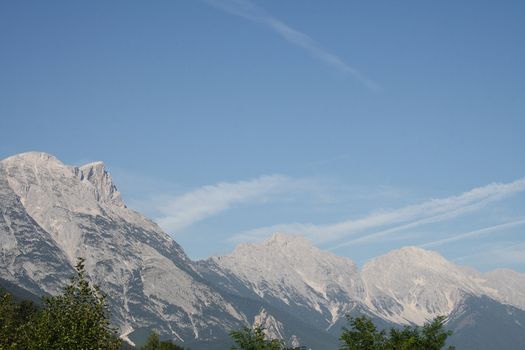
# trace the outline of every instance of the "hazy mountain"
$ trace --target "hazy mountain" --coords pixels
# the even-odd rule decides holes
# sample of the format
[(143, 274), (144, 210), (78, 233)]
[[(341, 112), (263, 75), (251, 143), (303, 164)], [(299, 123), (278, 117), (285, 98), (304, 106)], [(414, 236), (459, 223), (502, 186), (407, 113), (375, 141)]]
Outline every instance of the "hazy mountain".
[[(420, 325), (439, 315), (450, 316), (452, 320), (449, 325), (452, 329), (457, 328), (454, 338), (458, 343), (467, 344), (466, 330), (470, 332), (477, 330), (476, 324), (487, 326), (491, 322), (476, 317), (475, 305), (496, 310), (510, 308), (515, 311), (506, 316), (507, 323), (512, 324), (510, 332), (525, 332), (520, 315), (525, 314), (523, 291), (524, 275), (510, 270), (495, 270), (485, 274), (453, 264), (437, 253), (414, 247), (408, 247), (393, 251), (368, 262), (359, 271), (352, 261), (317, 249), (305, 238), (298, 236), (275, 235), (259, 244), (242, 244), (227, 256), (211, 258), (201, 263), (201, 270), (204, 277), (224, 290), (254, 298), (259, 298), (292, 314), (299, 315), (311, 325), (325, 329), (337, 336), (345, 323), (344, 315), (366, 314), (381, 326), (386, 326), (409, 324)], [(474, 316), (471, 328), (459, 327)], [(471, 348), (491, 348), (492, 341)], [(481, 339), (488, 335), (480, 333)]]
[[(301, 342), (315, 349), (336, 348), (341, 328), (345, 323), (345, 315), (366, 314), (381, 326), (420, 324), (438, 315), (449, 316), (448, 326), (456, 331), (452, 342), (470, 349), (514, 348), (525, 346), (525, 275), (509, 270), (496, 270), (483, 274), (451, 263), (437, 253), (414, 247), (403, 248), (369, 261), (360, 270), (351, 260), (317, 249), (305, 237), (276, 235), (261, 243), (239, 245), (231, 254), (196, 262), (189, 260), (182, 248), (150, 220), (126, 207), (102, 162), (97, 162), (78, 167), (67, 166), (49, 154), (33, 152), (10, 157), (0, 162), (0, 241), (2, 252), (0, 256), (0, 282), (14, 290), (14, 286), (38, 295), (56, 293), (66, 283), (78, 256), (86, 258), (86, 268), (90, 277), (108, 296), (114, 321), (124, 338), (135, 340), (145, 336), (154, 327), (163, 335), (196, 348), (227, 348), (230, 343), (227, 332), (249, 324), (262, 324), (272, 336), (283, 337), (289, 344)], [(501, 331), (506, 337), (496, 339), (489, 331)]]
[(449, 315), (460, 302), (468, 295), (478, 296), (492, 294), (491, 290), (483, 286), (483, 281), (477, 273), (468, 271), (448, 261), (437, 253), (414, 247), (406, 247), (371, 260), (364, 265), (362, 271), (362, 276), (367, 288), (367, 296), (365, 303), (381, 317), (396, 323), (409, 323), (421, 325), (426, 321), (440, 315)]

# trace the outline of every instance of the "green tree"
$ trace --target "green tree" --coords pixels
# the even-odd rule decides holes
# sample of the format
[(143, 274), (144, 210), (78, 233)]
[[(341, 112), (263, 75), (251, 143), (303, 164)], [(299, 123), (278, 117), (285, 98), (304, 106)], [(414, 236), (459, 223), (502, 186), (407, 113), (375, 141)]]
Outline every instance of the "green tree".
[(349, 317), (348, 321), (351, 327), (350, 329), (344, 328), (340, 338), (341, 342), (345, 345), (340, 349), (349, 350), (381, 350), (385, 349), (386, 343), (385, 331), (378, 331), (376, 327), (371, 320), (363, 316), (360, 317), (354, 318)]
[(299, 348), (287, 348), (283, 340), (279, 339), (267, 339), (264, 333), (264, 328), (259, 326), (254, 328), (244, 327), (240, 330), (236, 331), (231, 331), (230, 335), (236, 344), (236, 346), (232, 347), (231, 350), (297, 350), (304, 349), (303, 347)]
[[(445, 331), (444, 328), (445, 317), (439, 316), (432, 321), (424, 325), (421, 331), (422, 338), (421, 341), (422, 348), (429, 350), (438, 350), (444, 347), (446, 343), (447, 338), (452, 335), (452, 331)], [(448, 349), (454, 349), (454, 347), (449, 346)]]
[(92, 287), (86, 278), (83, 258), (79, 258), (76, 267), (76, 274), (71, 278), (70, 283), (65, 289), (62, 295), (43, 298), (44, 307), (32, 321), (25, 324), (34, 332), (27, 340), (29, 349), (72, 349), (93, 350), (103, 349), (108, 350), (119, 349), (121, 341), (117, 336), (115, 330), (111, 328), (105, 297), (96, 285)]
[[(349, 317), (350, 329), (343, 329), (340, 339), (342, 343), (341, 350), (440, 350), (445, 346), (447, 338), (453, 333), (444, 329), (445, 317), (438, 317), (421, 327), (413, 326), (415, 327), (406, 326), (402, 329), (391, 328), (387, 334), (384, 330), (379, 331), (369, 318), (363, 316), (355, 318)], [(449, 350), (454, 349), (453, 347), (448, 347)]]
[(140, 349), (143, 350), (184, 350), (183, 348), (175, 344), (170, 341), (161, 341), (159, 335), (159, 334), (154, 331), (153, 330), (147, 340), (146, 344)]
[(13, 298), (10, 294), (6, 293), (0, 296), (0, 350), (9, 349), (16, 349), (24, 347), (23, 339), (27, 337), (23, 332), (25, 324), (28, 323), (37, 311), (37, 309), (31, 301), (22, 301), (19, 303), (15, 302)]
[(140, 349), (143, 350), (158, 350), (160, 347), (160, 340), (159, 335), (155, 332), (153, 331), (148, 338), (145, 345)]
[(420, 333), (418, 328), (406, 326), (401, 330), (394, 328), (390, 329), (390, 338), (388, 339), (387, 348), (389, 350), (413, 350), (420, 349), (421, 343)]

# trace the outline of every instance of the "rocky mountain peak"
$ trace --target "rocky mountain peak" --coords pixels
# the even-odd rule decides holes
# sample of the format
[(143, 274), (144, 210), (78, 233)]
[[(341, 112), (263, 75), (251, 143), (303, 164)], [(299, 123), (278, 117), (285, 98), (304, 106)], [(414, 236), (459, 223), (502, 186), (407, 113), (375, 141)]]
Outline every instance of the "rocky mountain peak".
[(401, 266), (408, 266), (412, 269), (419, 266), (427, 269), (445, 267), (452, 264), (437, 252), (426, 250), (422, 248), (414, 246), (408, 246), (395, 250), (371, 260), (365, 264), (365, 268), (369, 268), (373, 266), (378, 265), (387, 267), (393, 264)]
[[(108, 296), (114, 323), (119, 329), (123, 338), (132, 339), (153, 326), (165, 336), (186, 341), (206, 342), (228, 337), (227, 332), (251, 321), (264, 327), (272, 338), (289, 339), (288, 343), (299, 345), (299, 337), (315, 349), (326, 348), (327, 343), (337, 344), (337, 337), (331, 337), (340, 327), (346, 314), (363, 313), (393, 324), (421, 324), (439, 315), (457, 315), (450, 320), (468, 321), (473, 326), (471, 302), (496, 308), (502, 312), (493, 323), (505, 320), (519, 328), (514, 334), (523, 334), (525, 302), (525, 275), (511, 270), (495, 270), (483, 274), (457, 265), (437, 253), (417, 247), (405, 247), (371, 260), (360, 271), (351, 260), (317, 248), (308, 238), (296, 235), (275, 234), (262, 242), (239, 245), (230, 255), (212, 258), (196, 263), (188, 259), (182, 249), (152, 221), (125, 207), (103, 162), (95, 162), (79, 167), (65, 165), (53, 156), (42, 152), (27, 152), (0, 161), (0, 202), (3, 212), (0, 216), (0, 245), (2, 249), (0, 277), (33, 291), (57, 292), (72, 272), (76, 257), (86, 256), (86, 271)], [(516, 346), (500, 346), (491, 348), (516, 348)]]
[(63, 163), (59, 161), (56, 157), (50, 154), (43, 152), (33, 151), (29, 151), (31, 152), (26, 152), (14, 155), (3, 160), (0, 162), (7, 165), (17, 163), (43, 164), (47, 166), (54, 163), (59, 165), (63, 165)]
[(275, 233), (263, 242), (264, 246), (281, 247), (285, 247), (289, 246), (291, 247), (310, 248), (314, 248), (314, 246), (310, 239), (302, 235), (295, 235), (279, 233)]
[(121, 196), (116, 187), (113, 183), (111, 175), (106, 171), (104, 163), (99, 161), (80, 166), (78, 174), (81, 180), (89, 181), (95, 188), (95, 196), (96, 200), (121, 207), (125, 206), (122, 200)]

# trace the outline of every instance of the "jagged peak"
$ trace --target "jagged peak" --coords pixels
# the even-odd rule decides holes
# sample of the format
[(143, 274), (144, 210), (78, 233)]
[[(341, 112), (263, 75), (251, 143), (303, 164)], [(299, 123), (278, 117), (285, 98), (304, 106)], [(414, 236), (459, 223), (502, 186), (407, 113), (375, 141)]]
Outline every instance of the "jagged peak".
[[(11, 178), (19, 180), (11, 182), (14, 182), (13, 186), (17, 187), (17, 194), (25, 198), (28, 186), (27, 183), (33, 181), (38, 184), (42, 181), (50, 183), (54, 181), (63, 181), (71, 177), (76, 178), (90, 187), (97, 201), (122, 207), (126, 207), (125, 206), (117, 189), (113, 182), (110, 174), (106, 171), (104, 163), (100, 161), (90, 163), (77, 167), (66, 165), (53, 155), (44, 152), (32, 151), (14, 155), (2, 160), (0, 164), (9, 170)], [(16, 185), (27, 174), (31, 174), (29, 180), (23, 180), (20, 184)]]
[(85, 169), (100, 169), (105, 170), (105, 165), (103, 161), (94, 161), (81, 166), (79, 168), (84, 170)]
[(95, 187), (96, 191), (95, 195), (98, 201), (108, 202), (121, 207), (125, 206), (121, 198), (121, 196), (113, 182), (112, 178), (109, 172), (106, 170), (104, 162), (100, 161), (96, 161), (84, 165), (78, 168), (79, 170), (78, 175), (82, 181), (83, 180), (90, 182)]

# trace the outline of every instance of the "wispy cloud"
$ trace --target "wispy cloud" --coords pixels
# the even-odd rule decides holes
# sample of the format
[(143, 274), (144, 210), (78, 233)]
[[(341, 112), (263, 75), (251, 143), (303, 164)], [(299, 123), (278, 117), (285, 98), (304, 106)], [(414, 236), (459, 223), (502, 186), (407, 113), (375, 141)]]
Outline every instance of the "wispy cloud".
[(493, 268), (499, 266), (514, 265), (521, 265), (525, 264), (525, 243), (521, 242), (499, 242), (486, 245), (476, 253), (466, 255), (453, 259), (453, 261), (464, 264), (465, 263), (479, 265)]
[(290, 189), (296, 183), (288, 177), (280, 175), (273, 175), (271, 176), (262, 176), (258, 178), (246, 181), (233, 182), (224, 182), (213, 185), (204, 186), (193, 191), (173, 198), (164, 198), (161, 203), (157, 204), (161, 216), (156, 219), (160, 226), (169, 232), (176, 232), (206, 218), (224, 211), (237, 204), (256, 201), (261, 201), (275, 193), (281, 193)]
[[(525, 177), (510, 183), (494, 183), (481, 187), (475, 188), (459, 195), (437, 199), (433, 199), (417, 204), (394, 210), (373, 213), (363, 218), (344, 221), (339, 223), (323, 225), (305, 224), (301, 223), (283, 224), (260, 228), (240, 233), (232, 237), (231, 241), (252, 241), (260, 239), (276, 232), (302, 234), (306, 235), (318, 243), (324, 243), (336, 241), (351, 236), (363, 235), (338, 244), (329, 249), (335, 249), (350, 245), (375, 242), (402, 231), (431, 223), (446, 221), (458, 216), (481, 209), (491, 203), (525, 190)], [(385, 228), (377, 232), (366, 233), (366, 231), (377, 229), (381, 227)]]
[(481, 229), (476, 230), (460, 234), (426, 243), (421, 245), (421, 247), (433, 247), (471, 238), (476, 237), (497, 233), (503, 232), (508, 229), (523, 225), (525, 224), (525, 219), (520, 219), (522, 220), (518, 220), (506, 223), (495, 225)]
[(450, 210), (437, 215), (425, 216), (422, 218), (411, 221), (407, 223), (376, 232), (367, 234), (363, 236), (338, 244), (328, 249), (332, 250), (352, 245), (372, 243), (379, 241), (384, 241), (387, 236), (397, 235), (399, 232), (425, 225), (449, 220), (470, 212), (478, 210), (484, 207), (498, 198), (490, 197), (474, 203), (455, 208), (450, 208)]
[(367, 77), (358, 70), (348, 64), (342, 59), (333, 53), (323, 47), (308, 35), (291, 27), (285, 23), (277, 19), (261, 8), (247, 0), (207, 0), (208, 3), (226, 12), (265, 26), (273, 31), (290, 43), (305, 50), (312, 57), (333, 67), (346, 74), (350, 75), (371, 89), (377, 90), (379, 87), (376, 83)]

